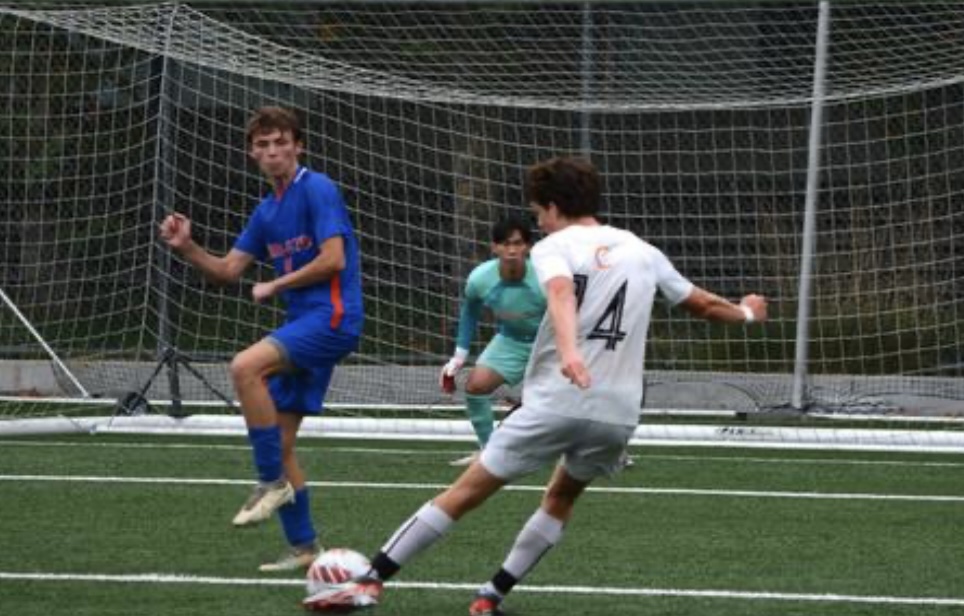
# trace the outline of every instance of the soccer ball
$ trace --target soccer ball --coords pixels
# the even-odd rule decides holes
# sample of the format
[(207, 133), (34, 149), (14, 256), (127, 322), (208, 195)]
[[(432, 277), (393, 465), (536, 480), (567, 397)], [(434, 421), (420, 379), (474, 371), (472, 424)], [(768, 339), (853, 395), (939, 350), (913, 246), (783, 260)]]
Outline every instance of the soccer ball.
[(309, 597), (328, 589), (335, 585), (343, 583), (367, 573), (371, 566), (370, 561), (363, 555), (355, 551), (344, 548), (332, 548), (319, 555), (310, 566), (307, 572), (307, 592)]

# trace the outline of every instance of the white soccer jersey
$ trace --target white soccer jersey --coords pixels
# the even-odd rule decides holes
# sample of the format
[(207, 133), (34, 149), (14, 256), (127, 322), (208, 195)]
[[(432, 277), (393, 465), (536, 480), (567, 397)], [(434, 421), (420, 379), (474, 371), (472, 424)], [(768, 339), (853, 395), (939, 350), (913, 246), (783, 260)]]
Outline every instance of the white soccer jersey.
[(571, 225), (539, 241), (532, 250), (531, 257), (541, 284), (560, 276), (573, 279), (577, 302), (577, 344), (592, 380), (589, 389), (581, 390), (562, 375), (552, 322), (547, 311), (539, 329), (527, 367), (524, 388), (524, 405), (539, 411), (625, 425), (637, 425), (643, 393), (643, 369), (647, 336), (656, 290), (674, 305), (686, 299), (694, 285), (681, 275), (662, 252), (630, 232), (603, 225)]

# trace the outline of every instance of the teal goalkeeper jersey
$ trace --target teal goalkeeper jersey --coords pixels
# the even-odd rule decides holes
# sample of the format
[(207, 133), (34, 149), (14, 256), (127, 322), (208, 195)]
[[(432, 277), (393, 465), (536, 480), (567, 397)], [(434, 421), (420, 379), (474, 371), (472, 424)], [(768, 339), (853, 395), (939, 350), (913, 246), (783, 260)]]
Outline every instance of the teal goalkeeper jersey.
[(546, 300), (531, 262), (526, 260), (526, 274), (521, 281), (506, 281), (501, 278), (499, 270), (499, 259), (492, 259), (477, 266), (470, 274), (467, 281), (460, 316), (457, 343), (458, 348), (469, 349), (484, 307), (489, 309), (495, 320), (498, 333), (521, 342), (531, 343), (534, 339), (546, 309)]

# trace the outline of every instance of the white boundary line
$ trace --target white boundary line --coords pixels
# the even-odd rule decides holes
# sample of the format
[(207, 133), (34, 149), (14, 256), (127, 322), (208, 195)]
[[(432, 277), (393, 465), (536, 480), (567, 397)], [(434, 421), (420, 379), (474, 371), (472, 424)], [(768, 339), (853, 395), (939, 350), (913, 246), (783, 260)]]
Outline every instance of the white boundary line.
[[(964, 462), (939, 462), (920, 460), (887, 460), (832, 458), (791, 458), (708, 455), (704, 456), (649, 453), (633, 453), (632, 457), (637, 460), (661, 460), (704, 461), (765, 464), (838, 465), (964, 468)], [(208, 444), (184, 442), (180, 443), (148, 442), (119, 442), (67, 441), (0, 439), (0, 447), (45, 447), (123, 449), (148, 449), (250, 451), (250, 445), (246, 443), (237, 445), (212, 443)], [(416, 449), (389, 447), (359, 447), (332, 445), (321, 445), (317, 446), (298, 444), (298, 452), (321, 451), (327, 453), (360, 453), (378, 455), (392, 455), (455, 456), (470, 450), (465, 447), (446, 449)]]
[[(948, 495), (913, 495), (858, 493), (836, 493), (780, 491), (728, 490), (592, 486), (587, 489), (596, 493), (613, 494), (637, 494), (691, 496), (710, 496), (748, 498), (778, 498), (824, 500), (851, 500), (964, 503), (964, 496)], [(15, 482), (49, 482), (126, 484), (213, 485), (218, 486), (251, 485), (252, 480), (205, 478), (91, 476), (87, 475), (0, 475), (0, 481)], [(314, 481), (307, 484), (312, 487), (364, 489), (425, 490), (442, 491), (450, 485), (433, 483), (341, 482)], [(541, 485), (506, 485), (502, 491), (543, 492), (546, 488)]]
[[(524, 585), (515, 587), (514, 592), (557, 594), (578, 594), (653, 597), (686, 597), (780, 601), (947, 606), (964, 606), (964, 598), (928, 597), (908, 597), (863, 595), (827, 594), (678, 589)], [(153, 573), (125, 575), (48, 573), (0, 572), (0, 581), (90, 582), (121, 583), (222, 585), (235, 586), (303, 586), (305, 581), (293, 579), (234, 578)], [(479, 584), (420, 582), (402, 582), (389, 582), (388, 587), (392, 589), (464, 590), (475, 591)]]

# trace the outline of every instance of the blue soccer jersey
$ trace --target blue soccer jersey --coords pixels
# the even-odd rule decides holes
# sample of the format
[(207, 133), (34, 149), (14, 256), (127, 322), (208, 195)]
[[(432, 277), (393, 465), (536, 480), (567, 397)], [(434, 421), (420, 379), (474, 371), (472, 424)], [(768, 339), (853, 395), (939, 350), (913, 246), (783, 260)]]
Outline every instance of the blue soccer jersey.
[(317, 257), (324, 241), (339, 235), (344, 240), (345, 268), (329, 280), (316, 284), (284, 291), (281, 296), (286, 305), (289, 321), (310, 312), (319, 311), (327, 315), (330, 329), (360, 335), (363, 319), (359, 248), (344, 200), (336, 184), (326, 175), (299, 167), (294, 179), (279, 200), (273, 192), (263, 198), (235, 243), (234, 248), (250, 254), (259, 260), (272, 262), (278, 277), (299, 269)]

